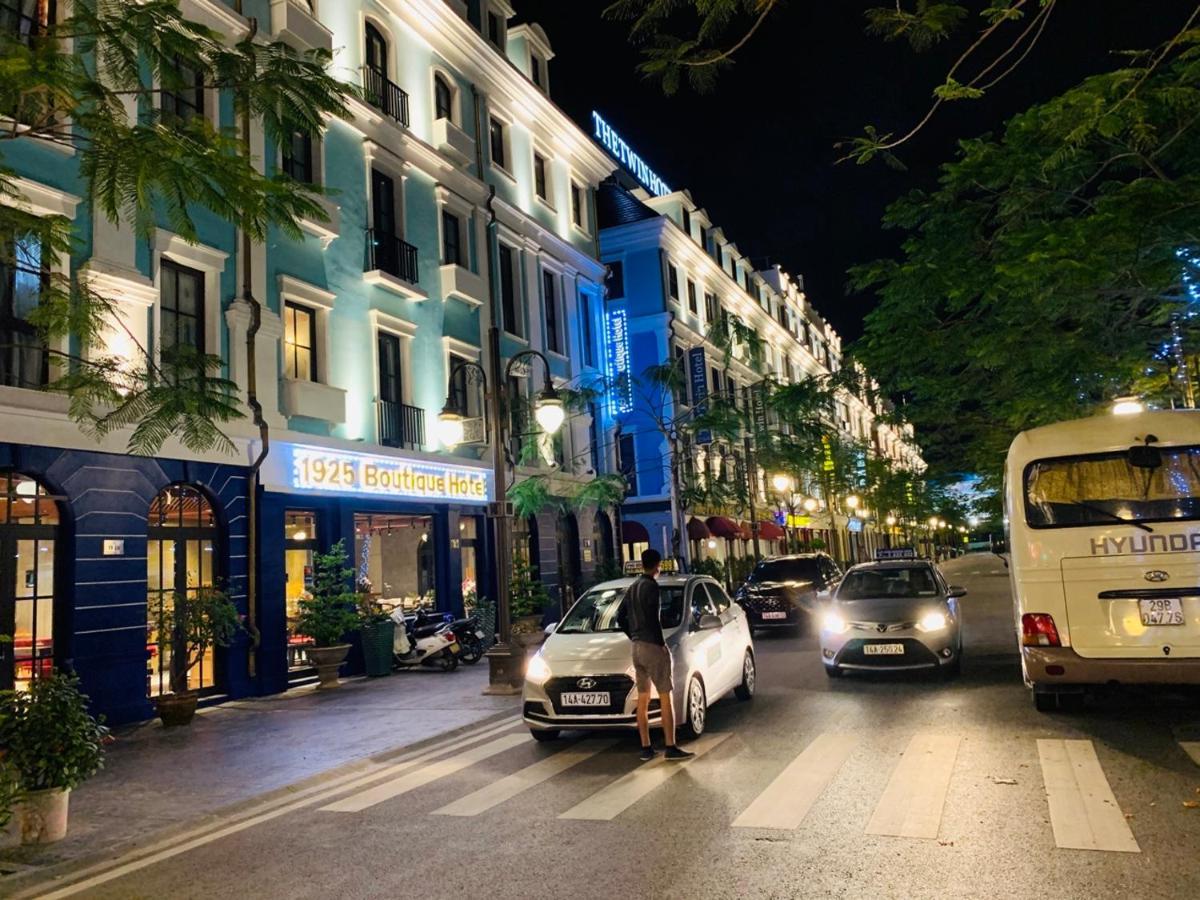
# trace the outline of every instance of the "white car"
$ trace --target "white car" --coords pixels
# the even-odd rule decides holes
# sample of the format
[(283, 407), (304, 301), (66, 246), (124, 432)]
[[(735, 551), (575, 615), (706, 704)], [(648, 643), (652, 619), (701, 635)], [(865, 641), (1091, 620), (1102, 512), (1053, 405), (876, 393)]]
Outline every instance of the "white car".
[[(536, 740), (554, 740), (562, 729), (636, 728), (636, 696), (630, 639), (618, 628), (617, 615), (633, 578), (624, 578), (599, 584), (584, 594), (555, 626), (527, 667), (523, 698), (523, 717)], [(696, 737), (704, 731), (708, 707), (732, 691), (743, 701), (751, 699), (755, 690), (756, 670), (753, 642), (744, 611), (730, 599), (715, 579), (696, 575), (659, 576), (662, 629), (673, 659), (673, 699), (676, 723)], [(660, 702), (655, 691), (650, 704), (650, 726), (661, 726)]]

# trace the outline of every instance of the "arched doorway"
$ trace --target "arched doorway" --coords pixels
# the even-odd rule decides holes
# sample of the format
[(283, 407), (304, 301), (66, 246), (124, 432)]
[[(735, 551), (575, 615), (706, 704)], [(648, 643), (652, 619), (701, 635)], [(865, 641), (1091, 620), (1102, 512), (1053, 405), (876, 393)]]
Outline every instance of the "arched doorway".
[[(196, 487), (184, 484), (175, 484), (164, 489), (151, 503), (147, 529), (148, 645), (151, 651), (147, 674), (147, 696), (154, 697), (170, 691), (170, 671), (173, 648), (167, 644), (159, 645), (154, 626), (158, 611), (173, 603), (178, 595), (193, 596), (201, 589), (217, 587), (219, 575), (219, 530), (211, 503), (206, 495)], [(214, 652), (211, 648), (188, 675), (188, 689), (209, 692), (219, 689)]]
[(616, 562), (613, 530), (608, 514), (602, 510), (597, 510), (594, 518), (593, 531), (593, 542), (595, 557), (595, 565), (597, 570), (610, 570)]
[(0, 689), (26, 690), (32, 680), (50, 674), (55, 662), (56, 561), (60, 528), (60, 514), (57, 502), (36, 479), (10, 471), (0, 473), (0, 634), (13, 636), (11, 644), (0, 642)]
[(559, 592), (561, 611), (564, 612), (573, 602), (578, 593), (581, 564), (578, 521), (573, 513), (566, 513), (559, 518), (557, 533), (557, 550), (559, 565)]

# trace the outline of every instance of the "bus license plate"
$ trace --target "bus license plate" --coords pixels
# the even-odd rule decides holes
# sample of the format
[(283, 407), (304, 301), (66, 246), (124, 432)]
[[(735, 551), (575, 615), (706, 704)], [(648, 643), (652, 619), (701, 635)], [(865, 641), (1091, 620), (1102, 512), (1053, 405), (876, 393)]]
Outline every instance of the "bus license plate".
[(878, 644), (866, 644), (863, 648), (865, 655), (904, 655), (904, 645), (901, 643), (880, 643)]
[(1141, 621), (1144, 626), (1181, 626), (1185, 624), (1181, 598), (1145, 598), (1139, 600), (1139, 608)]
[(561, 696), (561, 703), (565, 706), (605, 706), (610, 704), (610, 692), (564, 692)]

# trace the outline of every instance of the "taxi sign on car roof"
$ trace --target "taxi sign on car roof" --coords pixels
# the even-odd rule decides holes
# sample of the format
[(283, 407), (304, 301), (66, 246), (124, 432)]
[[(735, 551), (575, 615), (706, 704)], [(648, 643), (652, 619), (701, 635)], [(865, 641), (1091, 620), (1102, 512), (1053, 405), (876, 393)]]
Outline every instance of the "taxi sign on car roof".
[(918, 558), (913, 547), (895, 547), (893, 548), (878, 548), (875, 552), (875, 561), (902, 560), (912, 560)]
[[(643, 571), (643, 567), (640, 559), (624, 561), (623, 572), (627, 575), (640, 575)], [(678, 572), (678, 567), (676, 559), (672, 558), (663, 558), (660, 563), (660, 574), (672, 574)]]

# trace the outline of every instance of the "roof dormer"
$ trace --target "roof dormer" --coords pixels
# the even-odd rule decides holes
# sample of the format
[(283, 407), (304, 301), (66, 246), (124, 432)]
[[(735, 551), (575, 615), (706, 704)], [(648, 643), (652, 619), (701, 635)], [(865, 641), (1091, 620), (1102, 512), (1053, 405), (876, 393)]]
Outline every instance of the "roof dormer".
[(503, 54), (507, 53), (508, 33), (508, 21), (516, 14), (508, 0), (480, 0), (480, 30), (484, 38)]
[(548, 38), (542, 27), (536, 23), (527, 23), (512, 27), (508, 33), (508, 55), (514, 64), (525, 73), (537, 88), (548, 96), (550, 92), (549, 79), (549, 61), (555, 56)]

